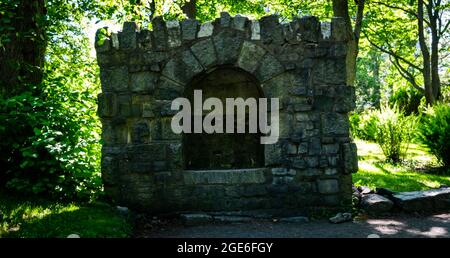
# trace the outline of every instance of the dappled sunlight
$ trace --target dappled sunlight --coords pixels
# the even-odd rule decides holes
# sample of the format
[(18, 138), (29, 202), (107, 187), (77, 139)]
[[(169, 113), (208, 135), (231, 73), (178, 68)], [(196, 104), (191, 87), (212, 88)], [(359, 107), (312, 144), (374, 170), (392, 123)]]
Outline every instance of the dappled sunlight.
[(374, 188), (378, 187), (387, 188), (394, 191), (414, 191), (440, 187), (441, 184), (450, 185), (450, 175), (437, 175), (424, 172), (422, 167), (435, 166), (437, 162), (435, 157), (425, 151), (427, 149), (417, 144), (411, 144), (405, 162), (398, 164), (392, 164), (384, 162), (384, 156), (381, 150), (377, 144), (360, 140), (355, 140), (358, 149), (359, 163), (358, 161), (359, 172), (353, 175), (354, 184), (358, 186), (362, 185)]
[(394, 235), (406, 227), (407, 226), (403, 223), (399, 221), (391, 220), (383, 220), (371, 219), (366, 221), (369, 225), (371, 225), (374, 229), (375, 230), (384, 235)]
[(438, 237), (447, 235), (448, 231), (446, 228), (440, 227), (432, 227), (427, 231), (422, 231), (415, 229), (407, 229), (406, 231), (412, 234), (416, 235), (420, 235), (428, 237)]
[(412, 237), (447, 237), (449, 233), (446, 223), (449, 223), (444, 220), (435, 221), (437, 225), (433, 226), (422, 225), (421, 223), (416, 223), (416, 221), (423, 220), (423, 218), (417, 218), (412, 221), (407, 221), (410, 223), (406, 223), (406, 220), (398, 219), (369, 219), (364, 223), (366, 223), (383, 237), (383, 235), (388, 236), (395, 237), (398, 235), (405, 235)]
[(36, 200), (32, 201), (28, 199), (24, 200), (12, 197), (6, 194), (0, 193), (0, 210), (3, 213), (0, 222), (0, 237), (65, 237), (70, 234), (77, 234), (83, 237), (125, 237), (129, 235), (131, 231), (131, 226), (128, 222), (128, 217), (117, 212), (115, 208), (102, 203), (94, 203), (81, 205), (74, 203), (61, 203)]
[(45, 209), (51, 211), (39, 216), (36, 216), (31, 219), (26, 219), (9, 231), (8, 237), (35, 237), (37, 234), (40, 237), (66, 237), (67, 235), (75, 233), (83, 237), (126, 237), (129, 231), (128, 224), (124, 223), (125, 217), (116, 213), (111, 208), (91, 207), (78, 207), (74, 205), (70, 205), (56, 211), (49, 209)]

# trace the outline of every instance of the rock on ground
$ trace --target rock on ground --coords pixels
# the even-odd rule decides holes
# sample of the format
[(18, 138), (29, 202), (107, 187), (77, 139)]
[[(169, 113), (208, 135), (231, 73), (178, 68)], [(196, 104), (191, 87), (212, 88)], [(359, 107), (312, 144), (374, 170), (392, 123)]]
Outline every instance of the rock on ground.
[(392, 201), (380, 195), (376, 194), (370, 194), (368, 195), (364, 195), (362, 198), (361, 203), (361, 207), (370, 213), (380, 213), (387, 212), (391, 210), (394, 204)]
[(412, 212), (448, 210), (450, 209), (450, 188), (438, 188), (440, 189), (435, 189), (423, 191), (403, 192), (394, 194), (393, 199), (398, 206), (405, 211)]
[(336, 224), (350, 221), (352, 220), (352, 216), (351, 213), (338, 213), (337, 215), (329, 219), (330, 222)]

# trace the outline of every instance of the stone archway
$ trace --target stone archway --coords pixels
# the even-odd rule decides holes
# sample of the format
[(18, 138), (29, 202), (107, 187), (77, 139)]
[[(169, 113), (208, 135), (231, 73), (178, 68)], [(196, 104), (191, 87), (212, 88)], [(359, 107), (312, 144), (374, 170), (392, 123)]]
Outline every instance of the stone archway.
[[(241, 16), (232, 17), (223, 12), (219, 19), (201, 24), (197, 20), (165, 21), (160, 17), (153, 19), (153, 30), (139, 30), (134, 22), (126, 22), (121, 32), (112, 34), (96, 47), (102, 90), (99, 99), (98, 112), (103, 124), (102, 175), (106, 194), (118, 204), (153, 213), (201, 210), (205, 211), (220, 210), (287, 209), (294, 212), (314, 207), (336, 207), (351, 201), (351, 173), (357, 171), (356, 147), (349, 135), (348, 113), (354, 108), (354, 88), (346, 85), (345, 61), (346, 57), (346, 43), (345, 22), (340, 18), (333, 18), (332, 23), (320, 23), (316, 17), (295, 18), (290, 22), (281, 24), (276, 16), (267, 16), (253, 21)], [(277, 143), (265, 145), (263, 149), (248, 147), (250, 154), (243, 155), (240, 162), (234, 153), (227, 158), (227, 152), (236, 148), (212, 148), (199, 156), (208, 157), (208, 162), (199, 161), (192, 171), (185, 164), (185, 151), (197, 152), (199, 148), (189, 149), (197, 140), (183, 140), (183, 136), (171, 130), (171, 121), (176, 112), (170, 108), (174, 99), (185, 96), (191, 86), (204, 88), (201, 82), (220, 75), (214, 72), (228, 71), (241, 78), (253, 78), (261, 92), (232, 90), (224, 92), (232, 96), (260, 96), (279, 99), (279, 139)], [(216, 145), (236, 141), (215, 138), (199, 140), (206, 148)], [(244, 145), (257, 146), (243, 139)], [(239, 79), (231, 84), (240, 84)]]
[[(183, 150), (184, 168), (197, 170), (202, 169), (231, 169), (258, 168), (264, 166), (264, 145), (260, 144), (261, 133), (249, 133), (248, 127), (249, 117), (249, 113), (247, 108), (245, 118), (245, 122), (246, 128), (245, 133), (237, 133), (231, 134), (227, 133), (213, 134), (208, 134), (204, 132), (200, 134), (183, 134)], [(193, 102), (193, 90), (202, 90), (203, 99), (214, 97), (220, 99), (222, 103), (226, 104), (226, 98), (241, 98), (245, 99), (252, 98), (258, 99), (264, 97), (258, 81), (250, 74), (240, 69), (229, 67), (219, 67), (207, 73), (200, 75), (192, 81), (185, 91), (185, 96)], [(236, 112), (234, 112), (234, 121), (237, 121)], [(224, 114), (228, 112), (224, 105)], [(225, 116), (222, 116), (222, 121), (225, 121)], [(205, 117), (207, 113), (202, 116)]]

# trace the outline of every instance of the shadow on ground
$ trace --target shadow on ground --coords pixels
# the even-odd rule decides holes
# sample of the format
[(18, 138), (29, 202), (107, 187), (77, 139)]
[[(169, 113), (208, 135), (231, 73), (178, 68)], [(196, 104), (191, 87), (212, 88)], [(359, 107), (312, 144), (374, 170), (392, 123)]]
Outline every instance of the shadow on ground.
[(450, 213), (443, 213), (443, 214), (424, 216), (404, 215), (398, 215), (381, 218), (368, 218), (363, 220), (339, 224), (332, 224), (325, 220), (313, 221), (306, 223), (285, 223), (265, 221), (256, 221), (247, 223), (233, 224), (213, 224), (194, 226), (184, 226), (180, 223), (166, 223), (157, 229), (146, 230), (138, 224), (136, 230), (135, 237), (162, 238), (272, 238), (361, 238), (365, 238), (371, 234), (378, 234), (381, 238), (392, 237), (397, 238), (450, 237)]

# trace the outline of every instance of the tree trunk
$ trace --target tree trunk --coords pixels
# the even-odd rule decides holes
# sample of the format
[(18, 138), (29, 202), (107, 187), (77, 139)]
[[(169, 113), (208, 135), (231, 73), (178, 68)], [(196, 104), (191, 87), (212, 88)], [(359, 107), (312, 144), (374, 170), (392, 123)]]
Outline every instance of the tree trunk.
[(419, 43), (422, 55), (423, 61), (423, 70), (422, 74), (424, 82), (425, 94), (426, 100), (428, 104), (432, 105), (435, 101), (433, 90), (431, 83), (431, 74), (430, 59), (430, 55), (428, 47), (426, 43), (424, 32), (424, 14), (423, 9), (424, 5), (423, 0), (418, 0), (418, 29)]
[(195, 19), (196, 17), (196, 0), (189, 0), (189, 1), (185, 3), (185, 4), (182, 8), (183, 11), (189, 19)]
[(349, 36), (348, 38), (350, 39), (347, 44), (346, 68), (347, 78), (347, 85), (353, 86), (355, 82), (356, 77), (357, 61), (356, 63), (359, 50), (359, 40), (362, 23), (363, 14), (364, 6), (364, 0), (357, 0), (357, 12), (354, 31), (352, 27), (350, 16), (348, 10), (348, 0), (333, 0), (333, 13), (335, 17), (340, 17), (344, 18)]
[[(45, 11), (44, 0), (37, 0), (33, 1), (25, 0), (20, 0), (16, 6), (14, 2), (5, 4), (1, 7), (6, 7), (6, 12), (0, 15), (0, 26), (10, 26), (14, 29), (9, 33), (4, 34), (8, 40), (0, 50), (0, 91), (5, 96), (12, 96), (18, 94), (24, 90), (26, 84), (37, 85), (42, 81), (44, 60), (44, 56), (46, 47), (46, 37), (44, 27), (44, 19)], [(10, 23), (1, 18), (7, 17), (8, 13), (14, 14), (10, 17)]]
[(441, 89), (439, 73), (439, 46), (438, 27), (437, 23), (438, 15), (438, 10), (435, 14), (433, 11), (440, 7), (438, 6), (433, 7), (433, 1), (431, 1), (427, 6), (430, 21), (431, 39), (431, 58), (430, 62), (431, 72), (431, 86), (432, 90), (431, 90), (433, 97), (435, 101), (439, 100), (441, 97)]
[(371, 60), (373, 64), (373, 75), (375, 82), (376, 85), (374, 89), (374, 94), (376, 97), (374, 101), (374, 106), (378, 108), (379, 106), (380, 108), (381, 94), (381, 88), (380, 83), (381, 85), (380, 78), (380, 59), (378, 53), (374, 50), (370, 50), (369, 54)]

